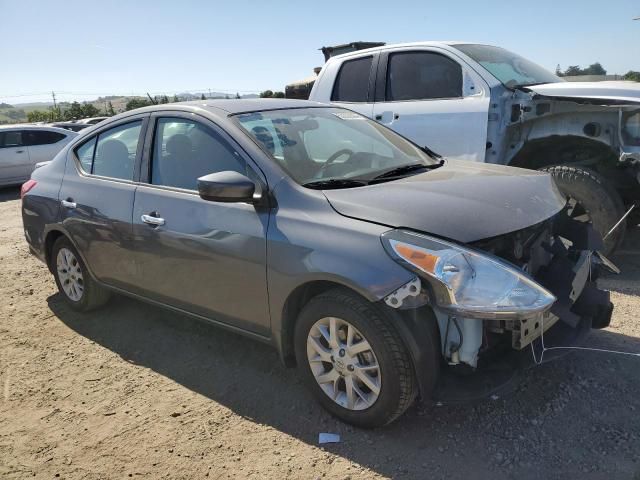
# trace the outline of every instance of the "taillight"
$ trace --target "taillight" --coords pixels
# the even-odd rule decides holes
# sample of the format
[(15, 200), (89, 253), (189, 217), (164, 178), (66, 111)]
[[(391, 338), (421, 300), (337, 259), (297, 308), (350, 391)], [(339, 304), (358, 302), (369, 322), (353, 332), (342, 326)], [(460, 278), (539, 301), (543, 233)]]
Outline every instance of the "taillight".
[(26, 194), (36, 186), (37, 182), (34, 180), (30, 179), (21, 186), (20, 197), (22, 199), (24, 198), (25, 194)]

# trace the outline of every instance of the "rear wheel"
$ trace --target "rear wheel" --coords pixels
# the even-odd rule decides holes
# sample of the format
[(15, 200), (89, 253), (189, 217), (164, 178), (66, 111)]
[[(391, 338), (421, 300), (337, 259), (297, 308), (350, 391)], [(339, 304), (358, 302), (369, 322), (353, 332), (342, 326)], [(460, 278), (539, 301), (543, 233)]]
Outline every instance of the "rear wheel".
[(302, 311), (297, 323), (294, 340), (297, 364), (303, 378), (324, 408), (343, 421), (362, 427), (369, 428), (388, 424), (402, 414), (412, 403), (416, 396), (415, 376), (408, 351), (395, 329), (380, 308), (344, 290), (336, 289), (322, 294), (312, 299)]
[(76, 249), (66, 237), (59, 237), (54, 244), (51, 253), (52, 270), (59, 290), (67, 304), (77, 311), (89, 311), (104, 305), (110, 297), (109, 291), (99, 285), (93, 280)]
[[(620, 196), (604, 177), (592, 170), (583, 167), (561, 166), (554, 166), (543, 169), (553, 176), (560, 191), (567, 196), (569, 209), (568, 214), (577, 221), (591, 222), (596, 230), (604, 237), (622, 217), (625, 212), (624, 205)], [(604, 255), (611, 255), (621, 243), (624, 237), (626, 228), (626, 221), (623, 221), (604, 241)]]

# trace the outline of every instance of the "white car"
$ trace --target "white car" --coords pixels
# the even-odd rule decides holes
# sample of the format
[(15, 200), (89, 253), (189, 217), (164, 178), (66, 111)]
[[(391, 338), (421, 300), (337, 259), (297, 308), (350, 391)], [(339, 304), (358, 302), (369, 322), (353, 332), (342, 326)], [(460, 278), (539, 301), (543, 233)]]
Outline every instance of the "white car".
[(11, 125), (9, 126), (0, 126), (0, 186), (6, 186), (20, 184), (28, 180), (37, 163), (49, 161), (71, 140), (77, 136), (76, 132), (54, 127), (31, 125)]

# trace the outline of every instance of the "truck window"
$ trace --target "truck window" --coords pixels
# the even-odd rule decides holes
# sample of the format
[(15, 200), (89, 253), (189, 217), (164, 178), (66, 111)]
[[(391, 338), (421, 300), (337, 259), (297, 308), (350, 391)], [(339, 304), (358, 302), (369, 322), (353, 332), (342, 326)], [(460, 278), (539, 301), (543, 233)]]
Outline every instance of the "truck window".
[(403, 52), (390, 55), (387, 72), (386, 101), (420, 100), (431, 99), (458, 98), (462, 96), (462, 69), (458, 63), (441, 54), (430, 52)]
[(373, 57), (368, 57), (360, 58), (344, 62), (340, 69), (334, 85), (331, 101), (354, 102), (367, 102), (369, 80)]

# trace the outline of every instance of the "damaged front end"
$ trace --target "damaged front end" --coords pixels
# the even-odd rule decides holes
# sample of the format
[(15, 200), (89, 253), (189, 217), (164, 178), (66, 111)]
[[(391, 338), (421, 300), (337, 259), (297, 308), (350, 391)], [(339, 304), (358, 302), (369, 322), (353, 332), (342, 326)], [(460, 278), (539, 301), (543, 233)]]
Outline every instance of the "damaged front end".
[[(498, 389), (542, 351), (542, 334), (548, 346), (567, 346), (574, 343), (592, 328), (604, 328), (609, 325), (613, 308), (608, 292), (598, 289), (596, 283), (600, 268), (616, 269), (609, 261), (598, 253), (602, 246), (602, 239), (589, 224), (573, 220), (563, 211), (546, 221), (519, 231), (472, 243), (469, 249), (428, 237), (424, 241), (393, 230), (383, 240), (388, 252), (419, 274), (415, 280), (388, 296), (384, 301), (393, 308), (412, 309), (427, 304), (431, 306), (439, 327), (442, 355), (446, 361), (437, 398), (443, 401), (455, 401), (485, 396)], [(402, 249), (407, 245), (416, 246), (412, 251)]]

